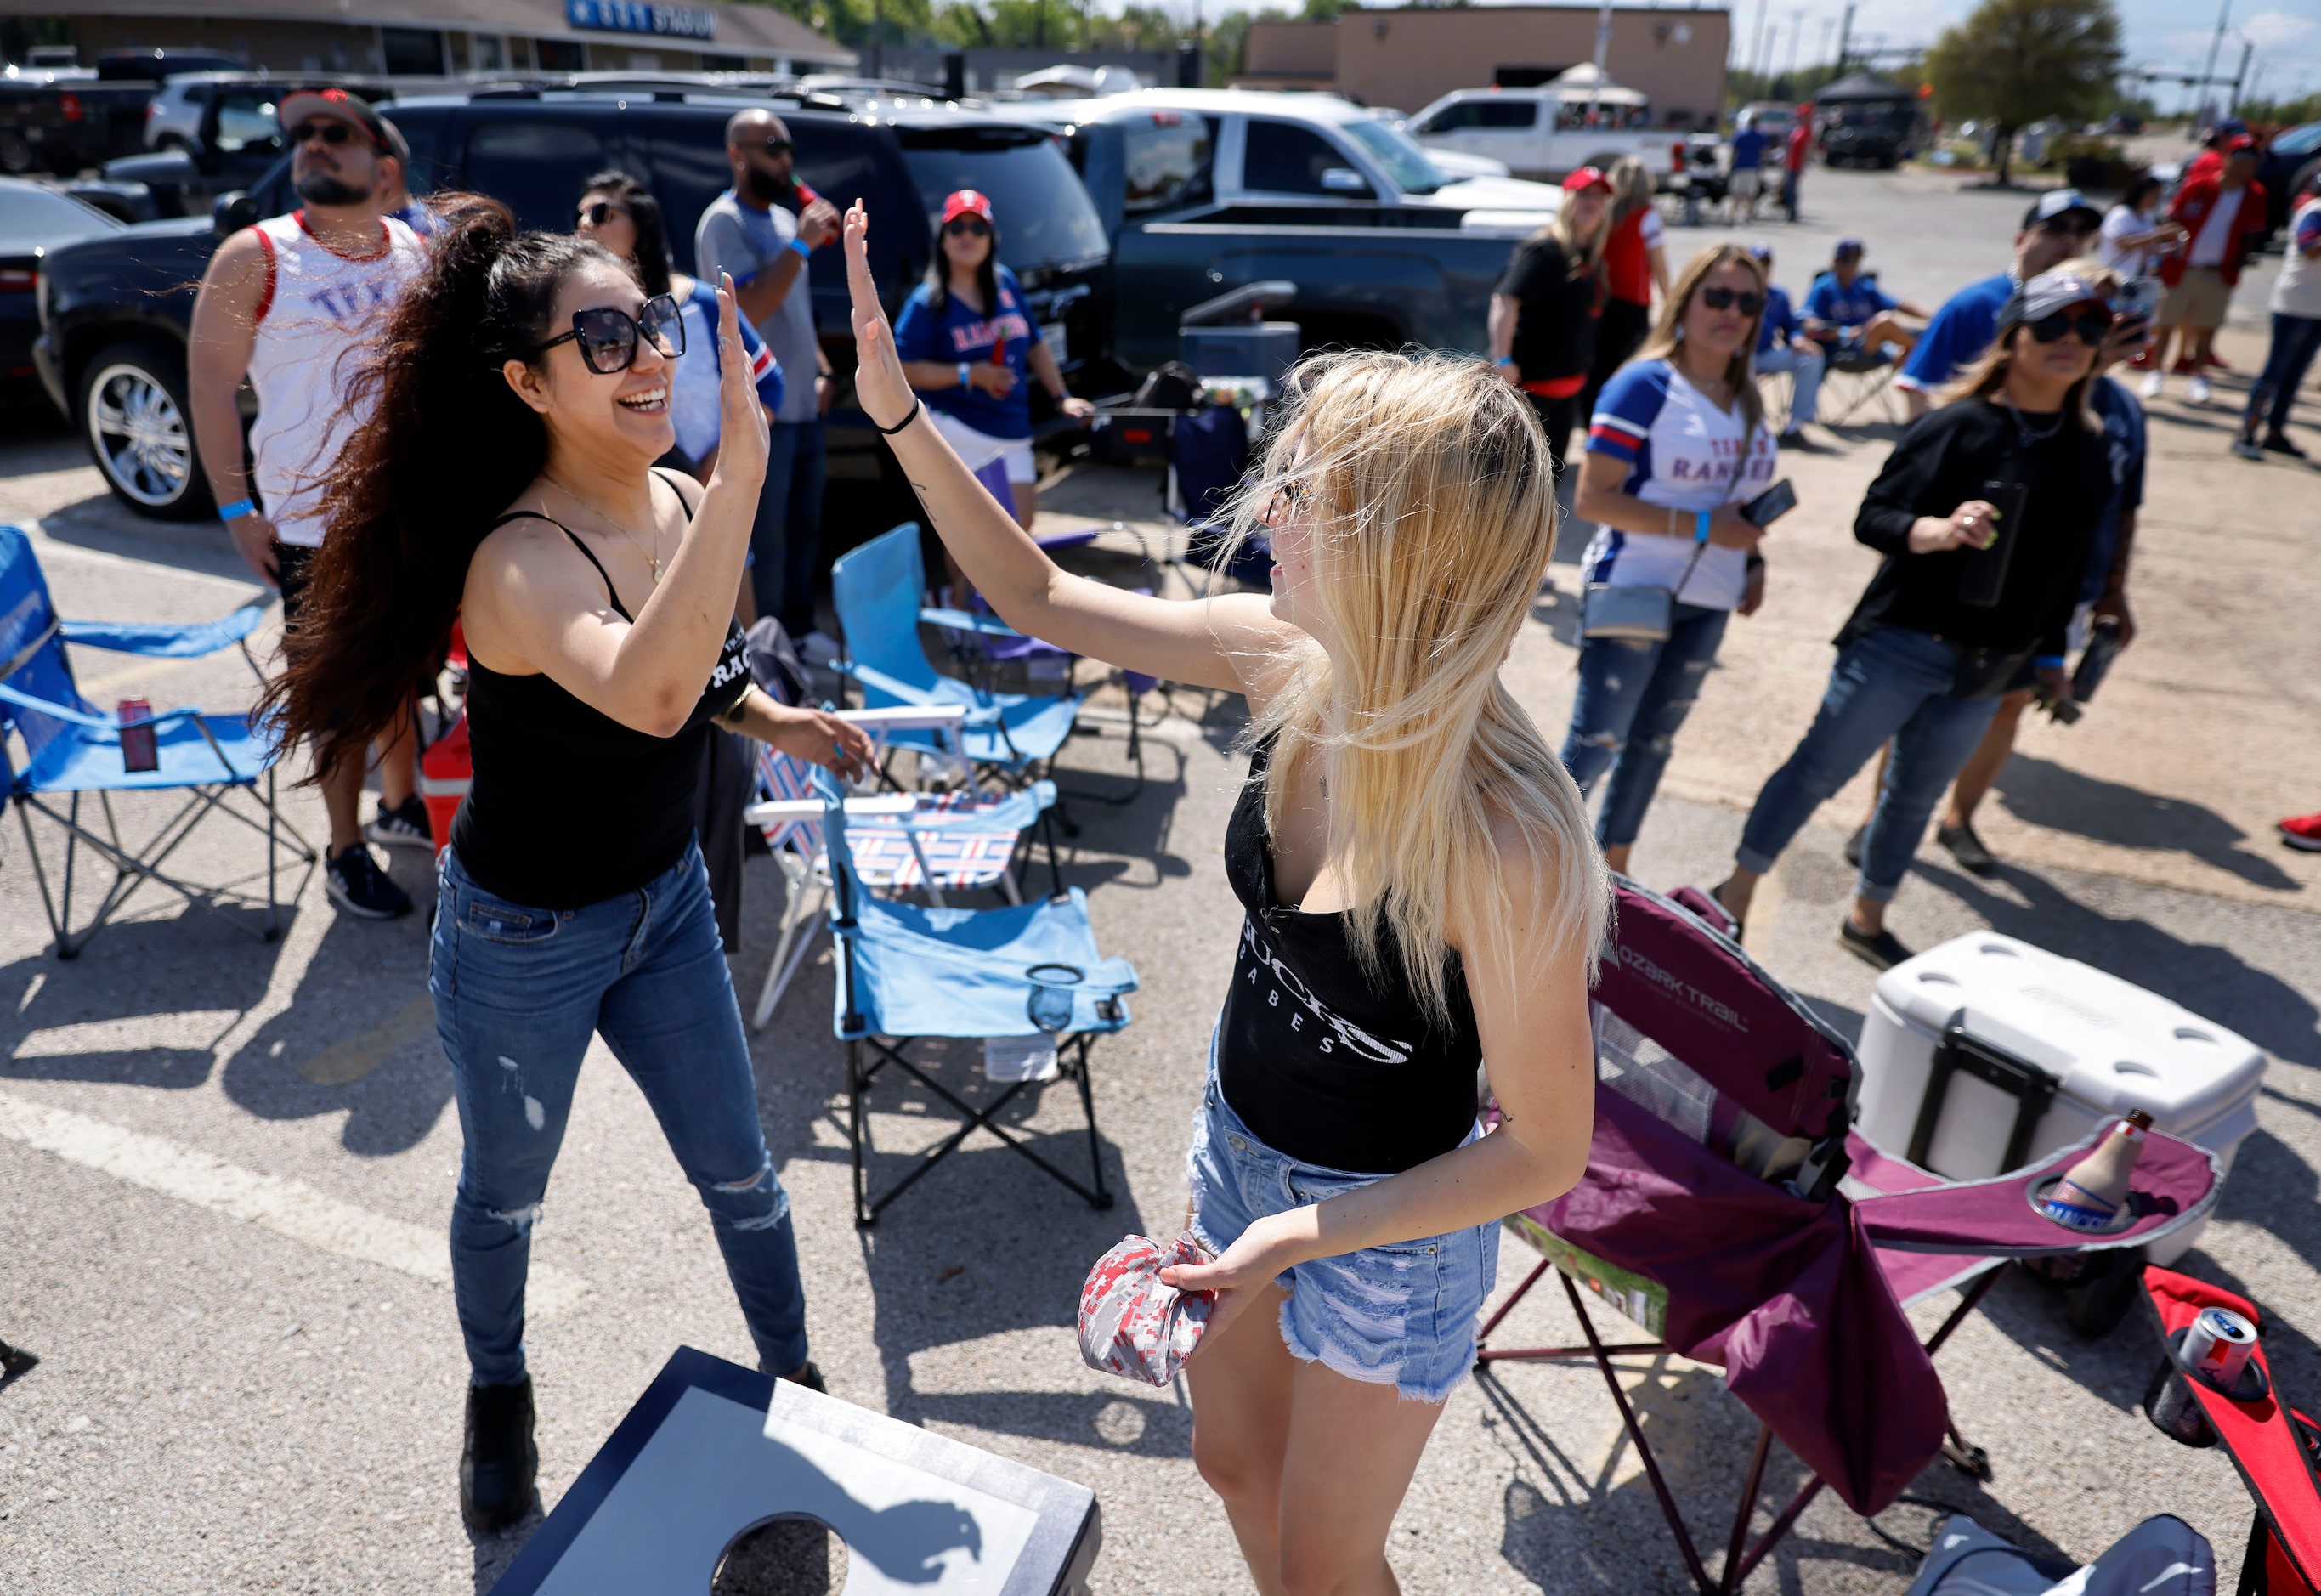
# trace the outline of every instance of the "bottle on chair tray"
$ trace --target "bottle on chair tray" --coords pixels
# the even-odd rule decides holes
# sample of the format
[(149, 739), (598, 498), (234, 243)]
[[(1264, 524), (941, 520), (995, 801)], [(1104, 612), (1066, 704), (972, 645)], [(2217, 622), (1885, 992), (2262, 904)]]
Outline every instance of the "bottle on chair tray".
[(2098, 1232), (2109, 1230), (2128, 1191), (2130, 1181), (2153, 1117), (2140, 1108), (2116, 1123), (2088, 1155), (2075, 1164), (2039, 1203), (2041, 1212), (2052, 1221), (2074, 1229)]

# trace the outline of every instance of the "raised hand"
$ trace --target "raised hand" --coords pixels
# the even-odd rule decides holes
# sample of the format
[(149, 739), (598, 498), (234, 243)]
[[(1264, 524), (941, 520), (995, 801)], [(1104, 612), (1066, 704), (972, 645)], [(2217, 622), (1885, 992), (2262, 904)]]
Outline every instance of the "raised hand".
[(763, 482), (769, 457), (769, 425), (741, 340), (738, 307), (730, 274), (721, 273), (717, 292), (720, 374), (720, 442), (713, 478), (754, 491)]
[(868, 214), (860, 199), (845, 214), (843, 230), (847, 277), (851, 306), (851, 320), (857, 342), (858, 366), (855, 377), (857, 402), (876, 425), (891, 429), (905, 420), (920, 402), (906, 380), (896, 350), (892, 329), (879, 302), (867, 256)]

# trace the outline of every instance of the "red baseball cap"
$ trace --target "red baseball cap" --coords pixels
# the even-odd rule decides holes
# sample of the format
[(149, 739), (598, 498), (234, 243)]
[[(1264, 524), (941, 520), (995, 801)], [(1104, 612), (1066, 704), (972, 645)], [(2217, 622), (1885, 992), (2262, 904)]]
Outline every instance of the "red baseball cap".
[(1591, 187), (1600, 187), (1609, 193), (1612, 187), (1605, 173), (1597, 167), (1591, 165), (1581, 167), (1572, 171), (1562, 180), (1561, 188), (1565, 193), (1577, 193)]
[(941, 220), (943, 225), (963, 214), (975, 214), (988, 223), (994, 220), (990, 202), (982, 193), (970, 189), (962, 189), (952, 193), (944, 201)]
[(2250, 134), (2244, 132), (2234, 136), (2228, 140), (2224, 148), (2227, 154), (2256, 150), (2258, 147), (2257, 141)]
[(320, 115), (346, 123), (360, 132), (378, 152), (387, 155), (396, 152), (382, 118), (366, 100), (339, 87), (294, 89), (284, 95), (278, 103), (278, 119), (287, 139), (312, 116)]

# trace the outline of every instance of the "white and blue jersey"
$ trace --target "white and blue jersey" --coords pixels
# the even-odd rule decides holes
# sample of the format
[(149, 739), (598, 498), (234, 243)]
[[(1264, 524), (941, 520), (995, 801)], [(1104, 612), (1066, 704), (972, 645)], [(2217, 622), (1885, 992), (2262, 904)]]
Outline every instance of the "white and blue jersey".
[[(1605, 384), (1589, 426), (1586, 450), (1621, 461), (1629, 468), (1621, 490), (1648, 504), (1667, 506), (1685, 516), (1755, 497), (1774, 482), (1778, 449), (1769, 426), (1758, 425), (1743, 462), (1744, 425), (1737, 405), (1730, 410), (1718, 406), (1665, 360), (1631, 361)], [(1632, 533), (1601, 525), (1582, 558), (1585, 580), (1594, 583), (1673, 588), (1683, 579), (1682, 603), (1728, 611), (1740, 602), (1745, 581), (1745, 551), (1712, 544), (1698, 550), (1694, 536)], [(1689, 579), (1683, 574), (1698, 552)]]
[(1938, 309), (1895, 379), (1895, 386), (1928, 392), (1942, 388), (1982, 355), (1995, 340), (1998, 315), (2016, 287), (2012, 273), (2001, 273), (1960, 289)]
[[(702, 461), (719, 442), (722, 420), (721, 369), (716, 290), (711, 283), (695, 279), (691, 293), (679, 300), (680, 318), (685, 329), (686, 353), (671, 364), (669, 408), (678, 447), (691, 461)], [(759, 398), (768, 410), (778, 415), (785, 394), (785, 373), (747, 317), (737, 317), (739, 334)]]

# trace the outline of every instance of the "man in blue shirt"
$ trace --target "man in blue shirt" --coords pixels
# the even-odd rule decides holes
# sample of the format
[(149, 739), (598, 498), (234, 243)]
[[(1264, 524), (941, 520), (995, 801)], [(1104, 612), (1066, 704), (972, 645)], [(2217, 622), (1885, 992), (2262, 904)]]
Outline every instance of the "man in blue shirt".
[(1770, 283), (1774, 255), (1767, 243), (1756, 242), (1750, 246), (1752, 255), (1762, 264), (1767, 278), (1767, 302), (1761, 319), (1759, 339), (1753, 360), (1756, 372), (1791, 375), (1794, 388), (1786, 426), (1777, 441), (1781, 448), (1798, 447), (1805, 442), (1802, 425), (1817, 418), (1817, 393), (1825, 368), (1825, 359), (1819, 346), (1807, 337), (1785, 290)]
[(751, 539), (753, 589), (760, 615), (775, 615), (808, 658), (834, 658), (837, 644), (816, 634), (812, 578), (819, 546), (825, 468), (823, 415), (829, 403), (829, 364), (817, 338), (806, 263), (813, 251), (839, 235), (839, 213), (794, 176), (794, 147), (786, 125), (769, 111), (752, 109), (737, 113), (727, 124), (726, 143), (734, 185), (709, 205), (696, 227), (696, 276), (714, 286), (723, 270), (733, 277), (739, 312), (750, 320), (786, 375), (785, 398), (772, 415), (768, 467)]
[(1998, 313), (2018, 285), (2084, 252), (2100, 225), (2101, 214), (2073, 188), (2060, 188), (2043, 193), (2027, 212), (2015, 242), (2015, 260), (2008, 271), (1972, 283), (1956, 293), (1938, 309), (1893, 384), (1903, 391), (1912, 419), (1932, 408), (1932, 395), (1982, 355), (1994, 338)]
[(1831, 269), (1816, 278), (1808, 292), (1804, 308), (1806, 333), (1832, 355), (1863, 351), (1876, 352), (1893, 345), (1898, 359), (1907, 357), (1919, 334), (1897, 316), (1896, 312), (1923, 319), (1926, 314), (1915, 305), (1890, 298), (1879, 287), (1875, 277), (1860, 271), (1866, 247), (1860, 238), (1843, 238), (1835, 245)]
[(1753, 220), (1755, 206), (1761, 193), (1761, 170), (1768, 138), (1754, 126), (1753, 117), (1743, 116), (1731, 142), (1728, 193), (1741, 218)]

